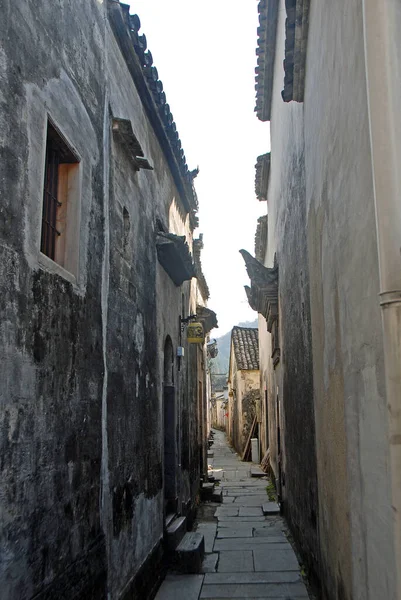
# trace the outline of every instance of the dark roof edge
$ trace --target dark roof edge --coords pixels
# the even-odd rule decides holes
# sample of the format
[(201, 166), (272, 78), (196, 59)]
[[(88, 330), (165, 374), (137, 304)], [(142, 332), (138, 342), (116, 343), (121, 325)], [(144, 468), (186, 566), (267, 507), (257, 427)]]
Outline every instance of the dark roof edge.
[(286, 1), (286, 12), (287, 16), (285, 26), (285, 56), (283, 65), (285, 74), (284, 77), (284, 88), (282, 92), (282, 97), (285, 102), (295, 101), (298, 102), (303, 102), (304, 96), (305, 71), (306, 65), (306, 55), (308, 35), (310, 0), (293, 0), (290, 2)]
[(256, 103), (255, 110), (258, 118), (262, 121), (269, 121), (271, 117), (271, 109), (273, 86), (274, 68), (276, 49), (276, 40), (278, 17), (279, 0), (260, 0), (258, 7), (259, 16), (258, 39), (256, 53), (258, 57), (255, 71), (256, 75), (256, 82), (255, 86), (256, 94)]
[(196, 275), (200, 291), (204, 300), (207, 301), (210, 296), (210, 291), (204, 274), (202, 269), (201, 258), (201, 252), (204, 246), (203, 243), (203, 234), (199, 234), (199, 238), (194, 240), (193, 241), (193, 255), (195, 267)]
[(184, 207), (189, 214), (191, 225), (193, 229), (198, 226), (198, 220), (196, 214), (198, 207), (197, 197), (193, 184), (193, 174), (189, 171), (174, 120), (168, 104), (167, 104), (162, 82), (158, 78), (157, 70), (153, 65), (153, 59), (151, 53), (147, 49), (146, 35), (139, 35), (140, 21), (138, 17), (129, 13), (130, 7), (115, 0), (108, 0), (108, 16), (111, 27), (131, 75), (141, 97), (146, 113), (164, 152), (170, 168)]

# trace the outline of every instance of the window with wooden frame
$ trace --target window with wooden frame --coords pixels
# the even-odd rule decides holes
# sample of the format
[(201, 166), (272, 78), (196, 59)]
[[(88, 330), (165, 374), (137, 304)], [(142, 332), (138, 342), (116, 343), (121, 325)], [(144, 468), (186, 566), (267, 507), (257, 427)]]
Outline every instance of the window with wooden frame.
[(40, 252), (74, 275), (77, 275), (78, 259), (79, 225), (80, 190), (79, 177), (79, 158), (63, 136), (49, 120), (48, 120), (46, 146), (42, 218)]

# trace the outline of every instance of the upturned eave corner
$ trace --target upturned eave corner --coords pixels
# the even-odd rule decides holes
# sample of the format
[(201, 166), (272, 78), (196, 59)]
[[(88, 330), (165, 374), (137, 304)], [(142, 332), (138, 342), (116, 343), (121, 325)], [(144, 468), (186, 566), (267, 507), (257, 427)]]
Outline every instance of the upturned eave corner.
[(246, 266), (247, 272), (251, 282), (251, 286), (245, 286), (245, 289), (250, 307), (259, 313), (266, 319), (268, 331), (271, 332), (275, 321), (278, 317), (278, 265), (271, 268), (266, 267), (249, 253), (245, 250), (239, 250), (244, 259)]
[(259, 19), (258, 36), (256, 52), (257, 57), (257, 66), (255, 70), (256, 77), (255, 78), (256, 102), (255, 111), (259, 120), (263, 121), (269, 121), (271, 117), (271, 110), (273, 86), (274, 68), (276, 48), (276, 41), (278, 17), (279, 0), (261, 0), (258, 5)]

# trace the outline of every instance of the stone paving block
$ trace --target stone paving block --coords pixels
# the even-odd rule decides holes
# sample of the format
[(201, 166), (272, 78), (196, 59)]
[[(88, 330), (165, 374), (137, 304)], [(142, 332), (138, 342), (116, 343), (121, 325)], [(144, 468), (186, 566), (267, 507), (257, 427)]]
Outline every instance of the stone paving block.
[(257, 527), (254, 528), (253, 536), (256, 538), (260, 537), (264, 537), (268, 538), (270, 537), (279, 538), (281, 539), (283, 543), (288, 541), (285, 535), (279, 528), (273, 527), (265, 527), (263, 528)]
[(249, 538), (253, 537), (253, 528), (248, 525), (247, 529), (242, 527), (237, 529), (229, 528), (219, 528), (217, 535), (217, 539), (234, 538)]
[(262, 509), (260, 505), (256, 507), (248, 506), (244, 507), (240, 506), (239, 509), (239, 513), (238, 513), (240, 517), (251, 516), (263, 516)]
[(209, 553), (213, 551), (213, 547), (217, 530), (217, 523), (213, 522), (208, 522), (204, 523), (202, 522), (198, 524), (196, 531), (204, 535), (205, 549), (205, 553)]
[[(239, 507), (235, 507), (231, 505), (226, 506), (225, 507), (223, 503), (223, 506), (219, 506), (215, 513), (215, 517), (220, 518), (220, 517), (229, 516), (233, 517), (238, 516), (238, 513), (240, 509)], [(261, 513), (261, 508), (260, 510), (260, 515)]]
[(204, 577), (204, 575), (195, 574), (197, 575), (168, 575), (162, 584), (154, 600), (198, 600)]
[(244, 516), (239, 517), (231, 516), (222, 516), (218, 518), (219, 526), (223, 523), (228, 525), (233, 524), (238, 522), (241, 523), (249, 522), (258, 523), (267, 523), (265, 516), (248, 516), (244, 517)]
[(308, 598), (308, 594), (304, 585), (300, 583), (287, 583), (259, 584), (219, 584), (203, 585), (200, 597), (202, 599), (224, 598), (232, 600), (235, 599), (244, 599), (269, 598), (273, 597), (287, 600), (289, 599)]
[[(261, 548), (267, 553), (270, 552), (270, 548), (274, 548), (274, 551), (287, 550), (293, 552), (291, 545), (287, 542), (283, 542), (282, 537), (275, 537), (270, 537), (235, 538), (216, 539), (214, 544), (213, 551), (230, 550), (236, 550), (240, 549), (247, 550), (255, 550)], [(257, 569), (260, 570), (272, 570), (270, 569)]]
[(229, 488), (224, 490), (224, 495), (227, 496), (242, 497), (240, 496), (252, 497), (257, 496), (262, 498), (262, 505), (266, 500), (267, 496), (265, 490), (258, 488), (251, 490), (241, 489)]
[[(255, 571), (299, 571), (299, 565), (293, 550), (288, 544), (288, 548), (282, 548), (282, 544), (272, 544), (270, 545), (263, 545), (254, 549), (253, 552), (254, 557)], [(253, 538), (256, 539), (264, 539), (262, 538)], [(224, 540), (226, 542), (232, 540)]]
[(201, 571), (203, 573), (211, 574), (215, 574), (219, 557), (219, 553), (209, 553), (211, 554), (206, 554), (203, 561)]
[(262, 510), (264, 515), (273, 515), (280, 514), (280, 508), (278, 504), (274, 502), (267, 502), (263, 504), (262, 505)]
[(239, 504), (243, 506), (253, 506), (262, 507), (262, 506), (266, 499), (266, 495), (260, 496), (262, 495), (241, 495), (243, 496), (238, 496), (236, 497), (234, 502), (235, 504)]
[(254, 570), (253, 556), (251, 550), (235, 550), (233, 551), (224, 551), (219, 553), (219, 560), (217, 570), (219, 573), (240, 572), (249, 572)]
[[(232, 520), (228, 522), (224, 520), (219, 520), (218, 525), (219, 529), (224, 528), (236, 529), (248, 528), (252, 529), (256, 527), (263, 528), (265, 524), (263, 522), (253, 521), (244, 521), (238, 517), (232, 518)], [(267, 523), (265, 527), (272, 529)]]
[(208, 573), (205, 577), (204, 584), (236, 584), (271, 583), (298, 583), (303, 581), (299, 573), (295, 571), (278, 572), (260, 572), (238, 573)]

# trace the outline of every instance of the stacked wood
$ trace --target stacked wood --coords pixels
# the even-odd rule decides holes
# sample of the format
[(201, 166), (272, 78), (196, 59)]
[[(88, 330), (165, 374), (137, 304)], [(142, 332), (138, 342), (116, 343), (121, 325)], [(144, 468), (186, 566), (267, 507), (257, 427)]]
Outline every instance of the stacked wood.
[(257, 418), (255, 415), (249, 434), (245, 447), (242, 457), (242, 461), (250, 461), (251, 459), (251, 441), (252, 437), (254, 437), (257, 425)]

